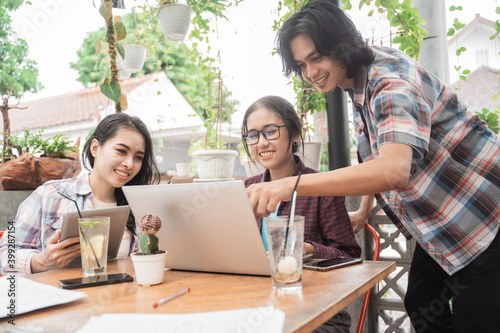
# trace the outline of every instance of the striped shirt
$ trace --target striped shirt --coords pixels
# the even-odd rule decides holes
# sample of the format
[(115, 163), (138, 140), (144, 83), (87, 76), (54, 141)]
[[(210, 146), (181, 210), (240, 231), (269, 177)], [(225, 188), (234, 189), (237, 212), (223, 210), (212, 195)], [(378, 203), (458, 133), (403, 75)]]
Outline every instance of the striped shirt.
[[(345, 207), (344, 197), (322, 196), (324, 197), (302, 196), (297, 196), (295, 210), (295, 214), (299, 216), (305, 216), (304, 235), (304, 241), (314, 246), (314, 258), (360, 257), (361, 250), (355, 239), (351, 222)], [(270, 181), (270, 173), (267, 169), (265, 172), (246, 179), (245, 179), (246, 188), (252, 184)], [(298, 159), (298, 165), (293, 175), (294, 177), (301, 170), (303, 174), (310, 173), (318, 173), (318, 171), (311, 168), (306, 167), (300, 159)], [(291, 202), (281, 202), (278, 208), (277, 216), (289, 215), (290, 211)], [(262, 219), (257, 219), (259, 229), (262, 233)]]
[[(73, 201), (68, 200), (56, 192), (60, 192), (71, 198), (75, 199), (80, 209), (83, 210), (92, 209), (93, 205), (93, 194), (89, 182), (89, 175), (85, 173), (76, 178), (48, 181), (39, 187), (19, 206), (17, 214), (14, 220), (15, 224), (15, 239), (16, 259), (14, 268), (8, 267), (8, 250), (7, 237), (3, 237), (0, 241), (0, 272), (5, 275), (8, 272), (17, 272), (18, 275), (24, 275), (31, 274), (31, 257), (36, 253), (44, 252), (50, 238), (55, 234), (57, 230), (61, 229), (64, 213), (76, 211), (76, 207)], [(134, 238), (131, 243), (135, 245)]]
[(360, 160), (365, 162), (379, 157), (379, 147), (386, 143), (404, 143), (414, 148), (410, 180), (405, 188), (383, 193), (378, 197), (380, 205), (407, 239), (413, 237), (442, 268), (450, 275), (464, 267), (485, 250), (494, 238), (499, 228), (500, 208), (500, 140), (477, 116), (468, 110), (464, 102), (460, 101), (452, 89), (443, 84), (438, 78), (421, 67), (417, 62), (396, 50), (384, 47), (372, 47), (375, 57), (373, 63), (359, 71), (355, 77), (354, 90), (348, 90), (354, 105), (354, 124), (358, 139), (358, 152)]

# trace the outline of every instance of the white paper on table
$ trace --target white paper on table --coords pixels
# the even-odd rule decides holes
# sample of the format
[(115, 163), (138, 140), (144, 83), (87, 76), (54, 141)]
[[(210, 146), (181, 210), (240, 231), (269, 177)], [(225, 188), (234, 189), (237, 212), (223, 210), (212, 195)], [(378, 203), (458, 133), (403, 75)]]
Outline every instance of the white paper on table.
[(109, 332), (132, 333), (143, 332), (154, 333), (158, 332), (167, 333), (208, 333), (235, 332), (248, 333), (252, 332), (267, 333), (283, 332), (285, 317), (285, 313), (279, 309), (275, 309), (271, 306), (263, 307), (211, 312), (184, 314), (143, 314), (133, 313), (124, 314), (105, 314), (96, 317), (92, 317), (77, 333), (93, 333), (97, 332), (102, 333)]
[(68, 303), (87, 296), (85, 292), (60, 289), (56, 287), (36, 282), (23, 277), (15, 276), (11, 274), (0, 278), (0, 319), (10, 315), (10, 308), (11, 304), (15, 304), (15, 311), (16, 315), (51, 306)]

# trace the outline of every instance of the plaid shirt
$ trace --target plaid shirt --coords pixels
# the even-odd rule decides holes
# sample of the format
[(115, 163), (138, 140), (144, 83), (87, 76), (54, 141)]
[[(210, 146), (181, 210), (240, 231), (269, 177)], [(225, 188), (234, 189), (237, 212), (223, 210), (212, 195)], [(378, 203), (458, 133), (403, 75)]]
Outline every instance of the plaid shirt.
[[(351, 223), (344, 202), (344, 197), (323, 196), (323, 197), (301, 196), (296, 197), (295, 215), (305, 216), (304, 237), (305, 242), (312, 244), (314, 248), (313, 258), (360, 257), (361, 250), (356, 241)], [(244, 180), (246, 187), (252, 184), (270, 181), (270, 174), (268, 169), (264, 172)], [(281, 202), (278, 209), (277, 216), (289, 215), (290, 211), (291, 202)], [(296, 176), (300, 169), (303, 174), (310, 173), (317, 173), (318, 171), (305, 166), (299, 158), (298, 166), (293, 175)], [(262, 233), (262, 219), (257, 219), (259, 229)]]
[[(78, 205), (81, 210), (92, 209), (92, 204), (93, 194), (89, 182), (88, 174), (85, 173), (76, 178), (51, 181), (45, 183), (39, 187), (24, 201), (20, 204), (15, 220), (15, 243), (16, 255), (15, 266), (12, 270), (7, 264), (8, 250), (7, 237), (2, 237), (0, 241), (0, 271), (3, 275), (7, 272), (17, 272), (20, 276), (24, 275), (31, 274), (31, 257), (36, 253), (43, 252), (48, 244), (48, 240), (61, 228), (64, 213), (76, 211), (75, 203), (56, 193), (59, 191), (71, 198), (75, 199)], [(135, 244), (135, 239), (132, 239), (131, 244)]]
[(382, 144), (394, 142), (407, 144), (413, 148), (413, 158), (410, 178), (406, 188), (382, 193), (378, 198), (383, 209), (408, 240), (413, 236), (417, 241), (442, 268), (451, 275), (467, 265), (486, 249), (494, 238), (499, 228), (500, 207), (500, 140), (476, 115), (468, 111), (466, 106), (454, 92), (416, 62), (397, 50), (383, 47), (372, 47), (376, 58), (367, 68), (363, 68), (355, 77), (354, 90), (348, 90), (354, 105), (354, 123), (358, 138), (358, 152), (360, 160), (368, 161), (379, 157), (379, 148)]

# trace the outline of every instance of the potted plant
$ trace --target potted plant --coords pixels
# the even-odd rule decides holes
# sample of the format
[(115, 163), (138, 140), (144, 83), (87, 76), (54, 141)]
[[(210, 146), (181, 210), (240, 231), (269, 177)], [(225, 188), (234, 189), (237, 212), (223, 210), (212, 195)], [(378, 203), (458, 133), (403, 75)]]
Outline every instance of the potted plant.
[(315, 137), (310, 135), (315, 132), (314, 127), (310, 124), (309, 117), (315, 113), (325, 111), (326, 108), (324, 96), (309, 82), (296, 77), (293, 77), (293, 85), (296, 96), (295, 95), (296, 101), (295, 105), (303, 126), (304, 152), (304, 164), (309, 167), (319, 170), (320, 166), (323, 143), (321, 140), (313, 140)]
[(184, 39), (188, 31), (191, 20), (191, 16), (193, 11), (191, 7), (185, 4), (181, 4), (174, 0), (164, 0), (160, 1), (159, 16), (159, 21), (163, 32), (166, 38), (173, 41), (179, 41)]
[[(199, 179), (222, 180), (228, 180), (232, 179), (235, 158), (239, 154), (235, 151), (226, 149), (226, 144), (222, 138), (222, 123), (227, 120), (234, 110), (233, 103), (228, 101), (228, 96), (223, 95), (225, 91), (220, 69), (218, 68), (215, 73), (210, 73), (208, 83), (208, 100), (204, 122), (206, 130), (204, 149), (194, 151), (191, 155), (195, 158), (198, 171)], [(217, 85), (212, 84), (216, 81)]]
[(77, 147), (79, 144), (79, 138), (73, 147), (67, 135), (62, 134), (56, 135), (44, 140), (42, 137), (43, 129), (35, 132), (26, 130), (23, 136), (16, 134), (10, 135), (4, 134), (4, 139), (8, 144), (3, 147), (0, 151), (4, 159), (4, 163), (0, 163), (0, 187), (4, 190), (33, 190), (47, 181), (50, 180), (69, 178), (77, 176), (81, 170), (81, 165), (79, 160)]
[[(131, 72), (131, 74), (140, 72), (142, 69), (146, 60), (148, 40), (146, 31), (138, 25), (135, 7), (131, 9), (134, 20), (132, 26), (129, 26), (132, 30), (127, 29), (125, 24), (123, 24), (123, 28), (126, 32), (121, 47), (123, 50), (123, 55), (119, 52), (117, 56), (117, 66), (127, 74)], [(123, 22), (120, 16), (115, 16), (115, 22)]]
[(182, 162), (176, 163), (177, 176), (183, 177), (185, 176), (189, 176), (190, 168), (191, 163), (184, 161), (186, 160), (182, 160)]
[(238, 143), (237, 148), (239, 156), (240, 165), (244, 166), (245, 170), (245, 173), (247, 177), (251, 177), (265, 171), (265, 168), (260, 165), (255, 159), (250, 158), (250, 157), (247, 153), (244, 148), (243, 142), (239, 142), (241, 143)]
[(151, 214), (145, 214), (142, 218), (139, 224), (140, 235), (139, 238), (139, 244), (140, 252), (132, 253), (131, 258), (133, 262), (137, 284), (144, 286), (149, 286), (163, 283), (165, 265), (167, 252), (158, 249), (158, 238), (155, 234), (161, 229), (161, 220), (158, 216)]

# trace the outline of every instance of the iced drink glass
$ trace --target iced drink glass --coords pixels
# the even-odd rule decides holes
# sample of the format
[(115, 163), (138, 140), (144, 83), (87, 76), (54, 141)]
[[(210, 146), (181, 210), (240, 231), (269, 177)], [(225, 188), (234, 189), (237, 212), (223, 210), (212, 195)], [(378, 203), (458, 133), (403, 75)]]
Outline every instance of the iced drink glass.
[(107, 258), (110, 221), (110, 217), (90, 217), (88, 218), (79, 218), (78, 222), (79, 224), (81, 255), (82, 267), (84, 276), (90, 276), (106, 274), (107, 268)]
[[(304, 216), (295, 216), (293, 224), (288, 224), (289, 216), (280, 216), (278, 217), (270, 217), (266, 218), (266, 229), (269, 248), (269, 256), (273, 289), (295, 291), (301, 290), (302, 286), (301, 282), (302, 274), (303, 241), (304, 237)], [(285, 238), (287, 240), (285, 247)]]

